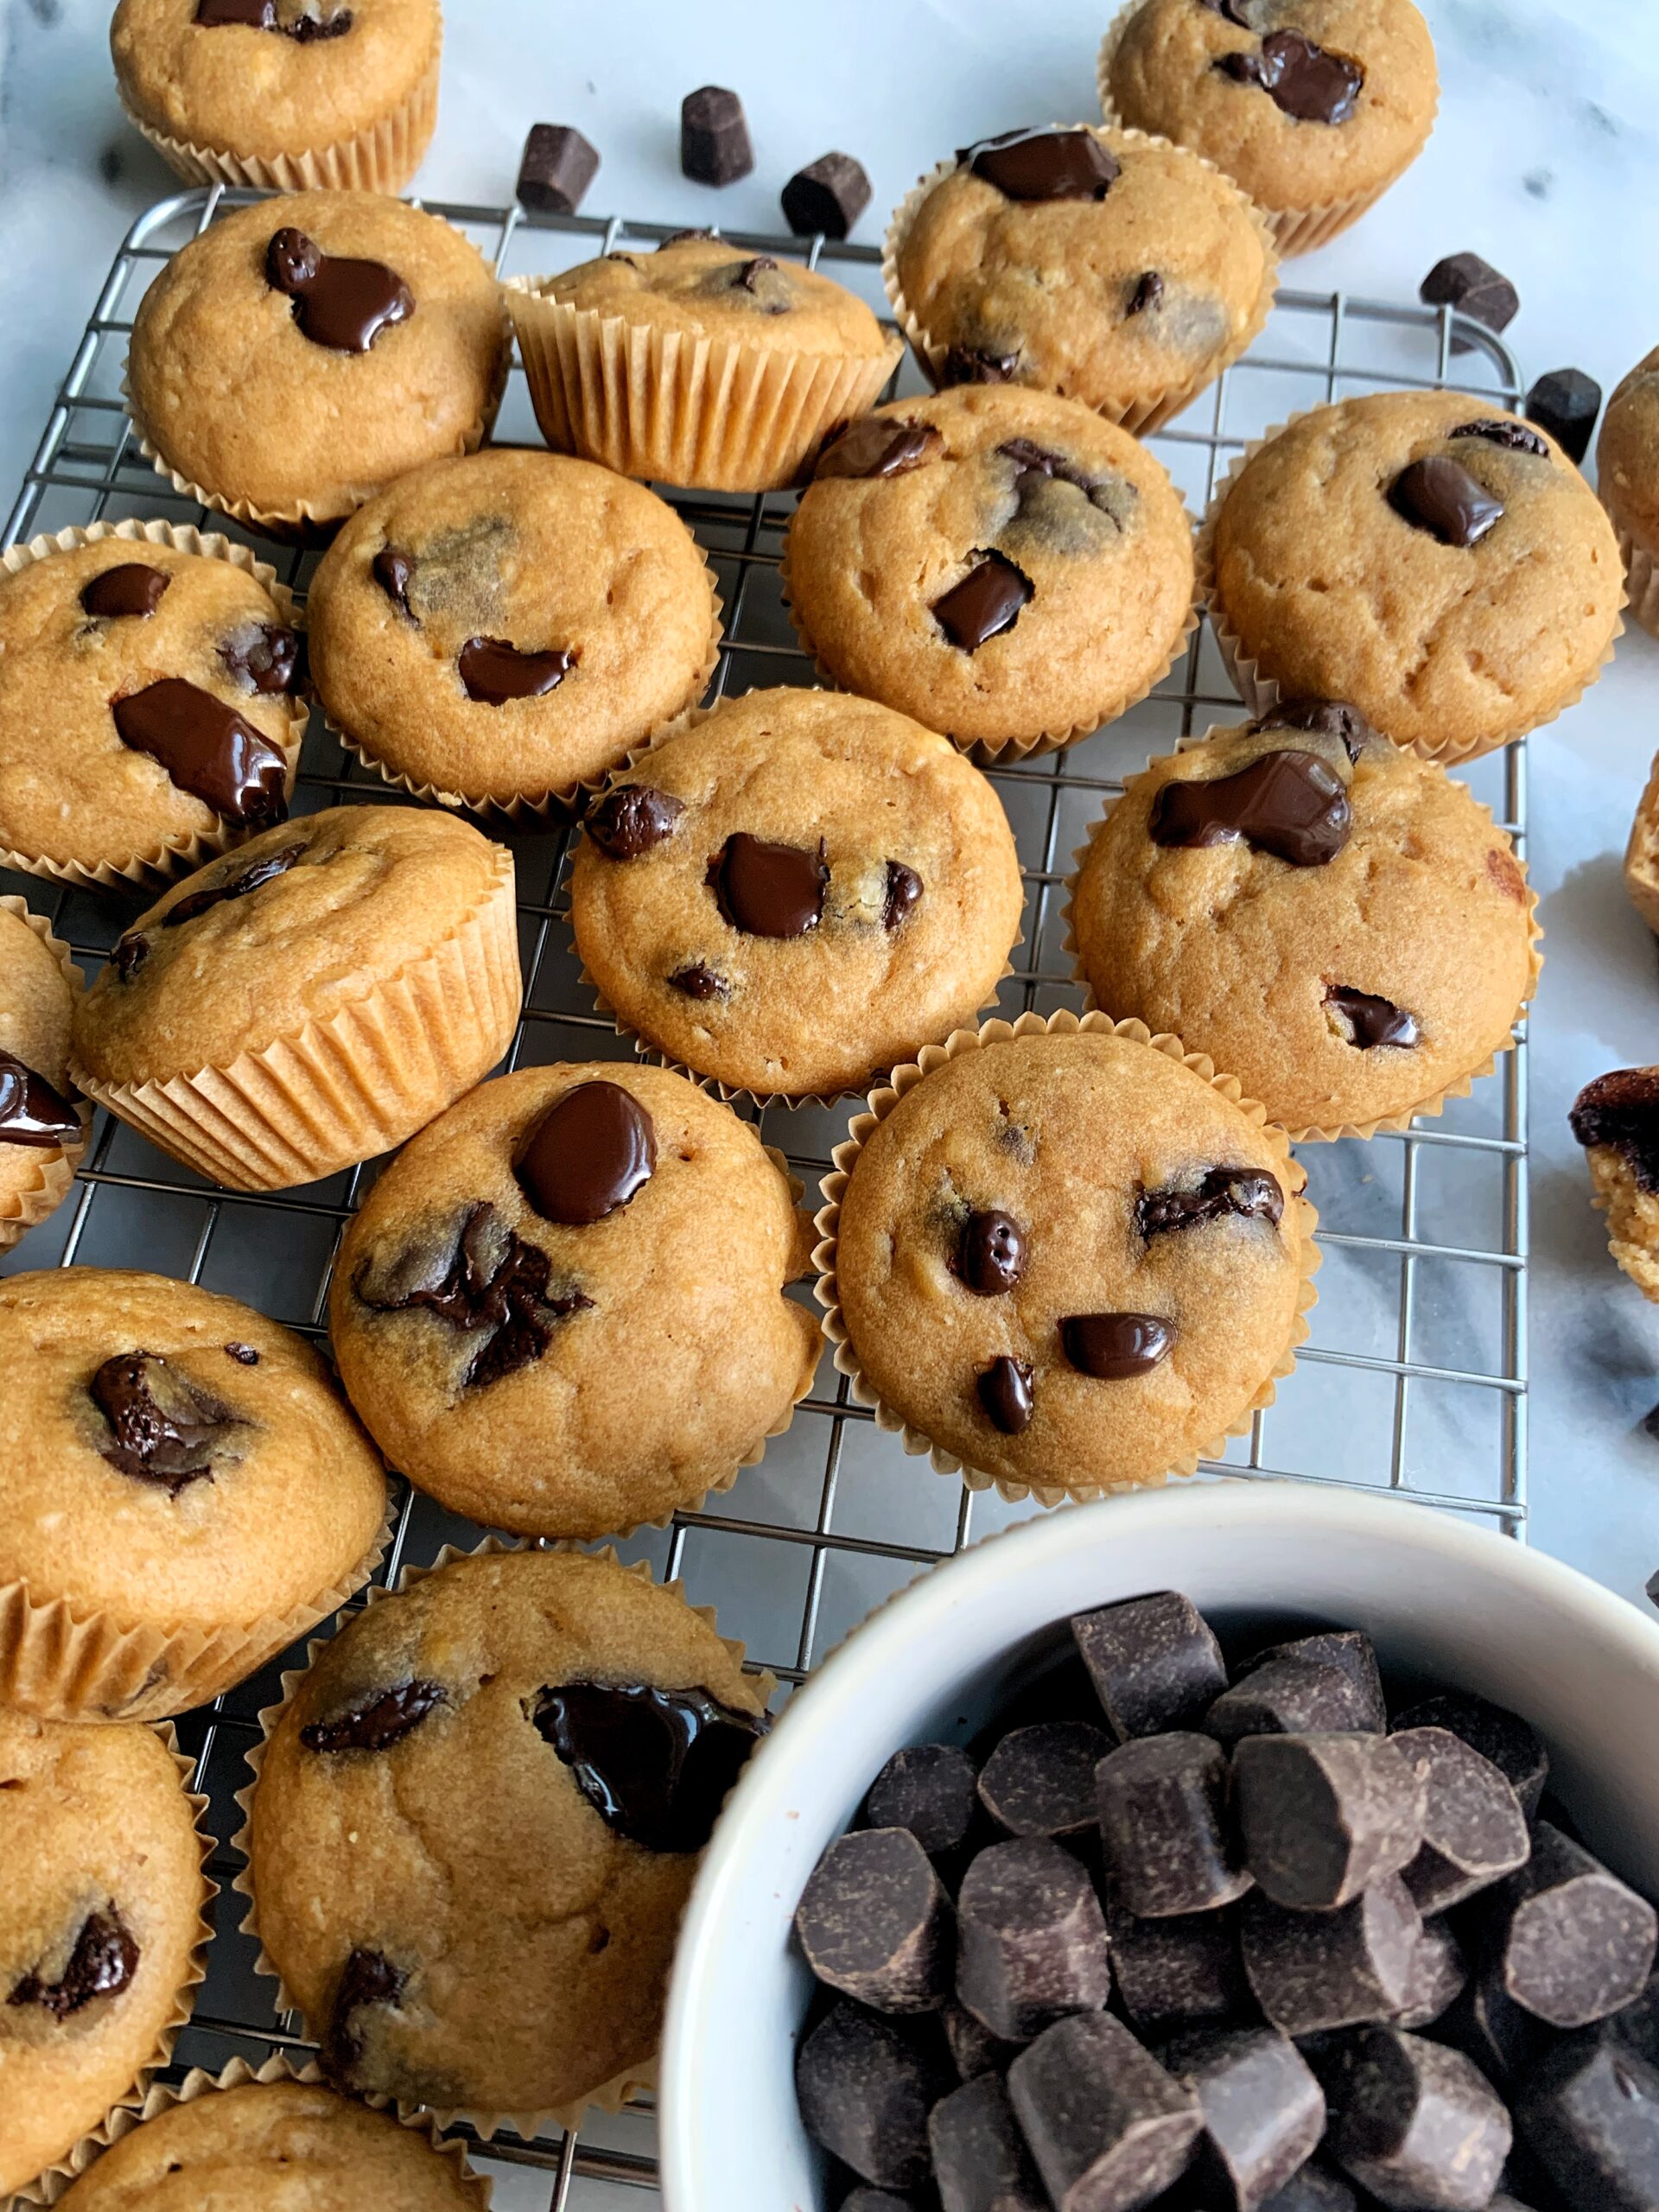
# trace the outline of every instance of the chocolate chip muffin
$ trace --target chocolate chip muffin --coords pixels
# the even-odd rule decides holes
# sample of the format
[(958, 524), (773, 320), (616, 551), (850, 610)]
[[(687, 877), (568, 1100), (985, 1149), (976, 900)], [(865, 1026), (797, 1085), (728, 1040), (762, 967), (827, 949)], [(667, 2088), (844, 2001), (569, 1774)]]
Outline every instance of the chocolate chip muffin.
[(203, 1844), (179, 1761), (158, 1732), (136, 1725), (80, 1725), (36, 1719), (0, 1707), (0, 1851), (8, 1873), (0, 1894), (0, 2192), (10, 2197), (58, 2163), (164, 2059), (201, 1973), (194, 1954), (208, 1933), (202, 1916), (211, 1891), (203, 1872)]
[(970, 1484), (1049, 1503), (1189, 1473), (1268, 1402), (1305, 1330), (1314, 1217), (1284, 1137), (1204, 1061), (1184, 1063), (1178, 1039), (1151, 1042), (1140, 1024), (1114, 1027), (1099, 1014), (995, 1024), (899, 1073), (857, 1121), (824, 1186), (819, 1289), (842, 1366), (882, 1422)]
[(1427, 25), (1412, 0), (1128, 0), (1107, 35), (1100, 56), (1100, 89), (1107, 117), (1190, 146), (1235, 178), (1268, 218), (1283, 253), (1303, 253), (1328, 241), (1364, 213), (1414, 161), (1431, 133), (1439, 99), (1435, 54)]
[(327, 530), (393, 479), (429, 461), (474, 450), (493, 418), (506, 373), (504, 319), (493, 270), (473, 245), (442, 219), (373, 192), (309, 191), (243, 207), (213, 223), (175, 255), (146, 292), (135, 321), (128, 362), (130, 409), (147, 449), (179, 488), (244, 522), (293, 535)]
[(10, 1249), (29, 1229), (46, 1219), (67, 1194), (90, 1130), (91, 1111), (75, 1092), (67, 1073), (72, 1014), (83, 980), (68, 949), (20, 898), (0, 896), (0, 1252)]
[(824, 671), (837, 683), (899, 709), (990, 756), (1067, 742), (1122, 713), (1166, 673), (1192, 623), (1192, 526), (1166, 470), (1137, 441), (1078, 403), (1025, 389), (972, 387), (889, 404), (828, 447), (790, 524), (783, 573), (792, 617)]
[(71, 1063), (74, 1082), (175, 1157), (231, 1188), (270, 1189), (315, 1179), (399, 1143), (486, 1073), (509, 1045), (521, 1001), (512, 855), (464, 823), (433, 810), (385, 806), (337, 808), (280, 826), (177, 886), (125, 932), (77, 1010)]
[(550, 445), (631, 475), (683, 486), (753, 491), (794, 483), (827, 432), (871, 407), (902, 358), (903, 342), (857, 297), (818, 272), (690, 231), (664, 240), (655, 252), (617, 251), (549, 277), (509, 279), (505, 290), (539, 424)]
[(1245, 456), (1219, 494), (1199, 540), (1199, 568), (1217, 636), (1252, 712), (1264, 713), (1281, 696), (1345, 699), (1394, 742), (1448, 761), (1482, 753), (1556, 716), (1596, 679), (1619, 632), (1624, 581), (1612, 531), (1586, 483), (1558, 446), (1535, 427), (1457, 392), (1370, 394), (1302, 414)]
[(380, 1461), (333, 1386), (323, 1362), (300, 1338), (236, 1300), (156, 1275), (80, 1267), (16, 1275), (0, 1282), (0, 1370), (8, 1380), (0, 1407), (0, 1699), (46, 1718), (162, 1718), (205, 1701), (255, 1670), (365, 1580), (382, 1543), (387, 1502)]
[(600, 779), (698, 701), (713, 671), (721, 632), (712, 575), (684, 523), (649, 490), (580, 460), (505, 448), (435, 464), (404, 478), (358, 512), (321, 562), (307, 601), (310, 670), (326, 713), (350, 744), (385, 773), (421, 794), (461, 805), (538, 806)]
[(193, 182), (219, 182), (289, 190), (322, 185), (399, 193), (421, 162), (435, 125), (442, 39), (440, 0), (120, 0), (111, 25), (111, 43), (118, 86), (127, 115), (179, 175)]
[(1440, 1108), (1510, 1046), (1512, 1024), (1535, 978), (1531, 896), (1510, 841), (1463, 785), (1377, 736), (1351, 708), (1306, 701), (1275, 710), (1262, 723), (1212, 732), (1205, 744), (1151, 762), (1095, 828), (1071, 885), (1069, 922), (1079, 975), (1108, 1014), (1139, 1019), (1227, 1068), (1294, 1137), (1363, 1134)]
[(1595, 1079), (1580, 1092), (1569, 1115), (1573, 1135), (1586, 1150), (1594, 1205), (1606, 1215), (1610, 1251), (1614, 1261), (1649, 1300), (1659, 1304), (1659, 1067), (1618, 1069)]
[(883, 265), (890, 298), (922, 365), (937, 384), (1020, 384), (1077, 398), (1131, 430), (1151, 429), (1177, 412), (1246, 348), (1265, 322), (1275, 289), (1276, 256), (1262, 220), (1231, 180), (1186, 149), (1134, 130), (1054, 127), (1006, 133), (969, 147), (921, 181), (893, 219)]
[(1609, 402), (1598, 442), (1597, 467), (1599, 494), (1614, 524), (1625, 567), (1632, 615), (1648, 632), (1659, 637), (1659, 348), (1655, 348), (1621, 380)]
[(658, 1068), (599, 1063), (528, 1069), (479, 1087), (415, 1139), (377, 1184), (350, 1226), (334, 1274), (329, 1325), (343, 1383), (391, 1463), (453, 1510), (526, 1535), (584, 1539), (625, 1532), (726, 1487), (783, 1427), (810, 1383), (822, 1341), (814, 1317), (782, 1294), (806, 1268), (810, 1242), (785, 1172), (748, 1124), (680, 1076)]
[(0, 863), (65, 880), (106, 886), (160, 880), (285, 817), (308, 712), (295, 693), (298, 652), (290, 596), (269, 567), (222, 537), (152, 523), (67, 531), (9, 550), (0, 578)]
[(611, 1554), (531, 1551), (457, 1558), (351, 1620), (297, 1679), (269, 1725), (245, 1840), (259, 1937), (268, 1962), (321, 2040), (323, 2066), (339, 2087), (512, 2125), (519, 2132), (645, 2079), (657, 2044), (677, 1928), (715, 1817), (762, 1728), (769, 1679), (747, 1675), (709, 1618)]
[(576, 949), (610, 1008), (645, 1041), (701, 1075), (760, 1096), (824, 1097), (863, 1084), (876, 1070), (969, 1022), (995, 997), (1018, 932), (1022, 893), (1014, 841), (992, 786), (944, 737), (872, 702), (817, 691), (768, 690), (729, 701), (639, 760), (589, 815), (570, 882)]
[(1634, 906), (1649, 928), (1659, 934), (1659, 754), (1656, 757), (1635, 815), (1624, 858), (1624, 872), (1626, 888)]

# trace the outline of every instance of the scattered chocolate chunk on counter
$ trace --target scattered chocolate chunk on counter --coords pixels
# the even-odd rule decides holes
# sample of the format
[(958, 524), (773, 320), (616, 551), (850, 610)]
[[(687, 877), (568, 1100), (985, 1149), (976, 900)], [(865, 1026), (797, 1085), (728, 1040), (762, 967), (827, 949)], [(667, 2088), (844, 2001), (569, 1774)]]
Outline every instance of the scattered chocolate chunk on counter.
[(900, 2014), (935, 2011), (943, 2003), (950, 1987), (952, 1954), (951, 1912), (948, 1897), (925, 1851), (907, 1828), (892, 1827), (858, 1830), (841, 1837), (819, 1860), (796, 1910), (795, 1929), (804, 1953), (817, 1980), (876, 2010)]
[(515, 193), (519, 203), (533, 212), (569, 216), (576, 213), (600, 167), (600, 155), (581, 131), (569, 125), (538, 123), (532, 126), (525, 140)]
[(1563, 368), (1540, 376), (1525, 396), (1524, 410), (1528, 418), (1550, 435), (1575, 463), (1583, 463), (1601, 408), (1603, 393), (1598, 382), (1577, 368)]
[(798, 236), (823, 235), (840, 241), (846, 238), (871, 201), (873, 189), (867, 172), (855, 158), (840, 151), (830, 151), (795, 173), (784, 186), (780, 197), (782, 211), (791, 232)]
[[(1420, 297), (1426, 306), (1449, 307), (1497, 334), (1506, 328), (1519, 309), (1519, 296), (1510, 281), (1478, 254), (1465, 251), (1443, 258), (1430, 270), (1420, 284)], [(1471, 351), (1475, 342), (1453, 328), (1450, 349), (1455, 353)]]
[(680, 165), (683, 174), (690, 180), (722, 188), (749, 175), (754, 165), (747, 121), (739, 95), (728, 89), (709, 85), (688, 94), (682, 102)]

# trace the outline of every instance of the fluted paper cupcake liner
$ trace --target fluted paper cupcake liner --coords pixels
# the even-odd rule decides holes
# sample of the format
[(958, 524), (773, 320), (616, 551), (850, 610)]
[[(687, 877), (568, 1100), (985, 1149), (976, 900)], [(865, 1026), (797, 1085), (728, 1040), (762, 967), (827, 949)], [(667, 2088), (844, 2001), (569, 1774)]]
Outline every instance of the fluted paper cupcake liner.
[[(443, 2130), (458, 2122), (470, 2126), (486, 2143), (505, 2130), (529, 2142), (550, 2127), (568, 2131), (579, 2128), (589, 2110), (616, 2113), (634, 2094), (654, 2093), (657, 2082), (657, 2055), (651, 2056), (566, 2104), (526, 2112), (414, 2107), (397, 2101), (395, 2107), (401, 2117), (429, 2109), (430, 2118)], [(260, 1741), (245, 1754), (252, 1779), (235, 1794), (243, 1822), (232, 1844), (243, 1864), (229, 1886), (247, 1901), (241, 1933), (257, 1945), (255, 1971), (276, 1983), (276, 2009), (305, 2015), (264, 1945), (258, 1923), (257, 1900), (252, 1876), (251, 1837), (252, 1810), (266, 1751), (282, 1714), (331, 1638), (319, 1637), (308, 1646), (305, 1667), (283, 1672), (279, 1700), (259, 1713)], [(446, 1544), (430, 1566), (404, 1566), (394, 1590), (376, 1585), (365, 1592), (367, 1605), (388, 1599), (459, 1560), (537, 1549), (568, 1550), (621, 1564), (613, 1546), (592, 1553), (573, 1542), (537, 1546), (490, 1535), (469, 1549)], [(630, 1575), (684, 1598), (683, 1581), (658, 1585), (647, 1562), (639, 1561), (625, 1568)], [(689, 1609), (719, 1636), (715, 1608), (692, 1605)], [(721, 1636), (721, 1643), (741, 1667), (746, 1653), (742, 1642)], [(775, 1677), (763, 1669), (754, 1677), (767, 1700), (776, 1688)], [(308, 2031), (315, 2034), (322, 2024), (307, 2018)]]
[[(1133, 434), (1146, 435), (1177, 416), (1249, 348), (1266, 324), (1275, 296), (1279, 251), (1271, 228), (1256, 206), (1224, 171), (1190, 148), (1175, 149), (1212, 175), (1230, 192), (1260, 236), (1266, 259), (1260, 293), (1248, 323), (1229, 346), (1196, 375), (1137, 399), (1123, 408), (1079, 389), (1068, 393)], [(954, 158), (941, 162), (919, 179), (892, 217), (883, 245), (882, 274), (890, 304), (921, 368), (936, 386), (942, 385), (948, 344), (934, 338), (909, 304), (898, 270), (898, 254), (925, 199), (959, 166)], [(1109, 131), (1134, 146), (1173, 146), (1174, 142), (1113, 123)], [(1058, 130), (1084, 127), (1103, 141), (1109, 127), (1052, 123), (1045, 128)]]
[[(49, 1217), (67, 1194), (90, 1135), (93, 1110), (83, 1101), (77, 1102), (82, 1132), (79, 1141), (60, 1148), (12, 1148), (22, 1154), (32, 1174), (29, 1188), (16, 1192), (0, 1192), (0, 1254), (10, 1249), (31, 1229)], [(0, 895), (0, 911), (10, 913), (23, 923), (54, 957), (74, 999), (85, 990), (85, 981), (67, 944), (55, 938), (45, 918), (31, 912), (22, 897)]]
[[(1366, 190), (1302, 208), (1274, 209), (1258, 201), (1255, 203), (1276, 243), (1278, 254), (1287, 258), (1304, 255), (1325, 245), (1357, 221), (1400, 178), (1416, 160), (1433, 130), (1439, 103), (1439, 86), (1423, 137), (1389, 173)], [(1108, 127), (1123, 127), (1110, 90), (1110, 70), (1116, 51), (1128, 22), (1139, 11), (1145, 0), (1126, 0), (1103, 36), (1096, 60), (1097, 91)]]
[(1613, 524), (1625, 573), (1628, 609), (1632, 619), (1649, 634), (1659, 638), (1659, 557), (1620, 517), (1605, 486), (1601, 492), (1602, 502)]
[(550, 447), (601, 463), (625, 475), (686, 487), (751, 492), (780, 488), (798, 482), (829, 431), (870, 410), (902, 356), (902, 343), (894, 336), (878, 355), (815, 355), (662, 329), (556, 301), (543, 289), (553, 278), (514, 276), (504, 287), (538, 423)]
[[(1370, 1139), (1380, 1131), (1398, 1133), (1408, 1128), (1414, 1119), (1439, 1117), (1450, 1100), (1469, 1095), (1473, 1083), (1494, 1073), (1499, 1056), (1515, 1048), (1513, 1029), (1484, 1061), (1405, 1111), (1359, 1122), (1292, 1127), (1279, 1122), (1291, 1143), (1333, 1141), (1343, 1138)], [(1077, 883), (1088, 855), (1116, 806), (1143, 784), (1160, 757), (1157, 757), (1143, 770), (1126, 778), (1122, 795), (1106, 798), (1083, 844), (1072, 852), (1072, 867), (1062, 890), (1063, 950), (1071, 957), (1074, 979), (1082, 991), (1086, 1011), (1104, 1011), (1084, 968), (1075, 931), (1073, 912)], [(1515, 1015), (1518, 1020), (1535, 991), (1543, 961), (1538, 948), (1544, 934), (1536, 919), (1538, 896), (1527, 883), (1527, 915), (1530, 948), (1529, 976)], [(1202, 734), (1182, 738), (1174, 748), (1176, 753), (1198, 749), (1228, 725), (1213, 725)], [(1491, 809), (1475, 801), (1480, 813), (1491, 821)]]
[[(1198, 586), (1224, 665), (1253, 720), (1270, 713), (1285, 695), (1279, 681), (1248, 653), (1221, 601), (1216, 571), (1216, 537), (1220, 513), (1238, 476), (1258, 452), (1311, 414), (1321, 411), (1328, 402), (1317, 408), (1298, 410), (1269, 428), (1237, 454), (1217, 485), (1199, 530), (1196, 550)], [(1447, 767), (1481, 757), (1557, 720), (1573, 707), (1610, 665), (1624, 628), (1621, 611), (1605, 651), (1591, 673), (1557, 703), (1535, 715), (1521, 715), (1513, 726), (1496, 734), (1440, 742), (1392, 741), (1418, 757)]]
[[(816, 1292), (836, 1370), (848, 1377), (852, 1400), (873, 1411), (877, 1427), (899, 1436), (906, 1454), (928, 1456), (936, 1472), (957, 1476), (973, 1492), (994, 1488), (1007, 1503), (1032, 1500), (1046, 1508), (1148, 1487), (1195, 1473), (1201, 1460), (1217, 1459), (1230, 1437), (1249, 1433), (1254, 1415), (1274, 1402), (1277, 1382), (1294, 1371), (1296, 1349), (1308, 1335), (1307, 1314), (1318, 1298), (1313, 1281), (1323, 1257), (1313, 1238), (1319, 1217), (1305, 1193), (1306, 1175), (1290, 1154), (1288, 1137), (1268, 1120), (1263, 1107), (1244, 1096), (1237, 1079), (1217, 1073), (1208, 1056), (1187, 1052), (1178, 1037), (1154, 1033), (1140, 1020), (1113, 1021), (1098, 1011), (1022, 1014), (1014, 1023), (994, 1020), (975, 1031), (959, 1030), (943, 1046), (930, 1046), (868, 1093), (866, 1112), (855, 1116), (821, 1185), (824, 1204), (816, 1218), (820, 1241), (812, 1257), (820, 1274)], [(1302, 1277), (1289, 1341), (1269, 1373), (1225, 1430), (1163, 1471), (1145, 1480), (1053, 1484), (1020, 1482), (976, 1468), (934, 1441), (885, 1401), (864, 1373), (843, 1318), (837, 1274), (838, 1231), (842, 1198), (860, 1154), (876, 1127), (924, 1077), (962, 1053), (1017, 1038), (1078, 1033), (1116, 1036), (1142, 1044), (1185, 1066), (1235, 1104), (1262, 1130), (1279, 1159), (1286, 1193), (1296, 1211), (1302, 1239)]]
[[(271, 599), (284, 626), (293, 626), (296, 620), (292, 594), (270, 565), (248, 549), (218, 533), (204, 533), (194, 526), (159, 521), (123, 520), (65, 528), (7, 548), (0, 555), (0, 568), (13, 576), (36, 561), (113, 538), (137, 544), (149, 543), (228, 563), (255, 580)], [(110, 889), (124, 884), (146, 887), (192, 872), (253, 833), (221, 822), (214, 830), (166, 842), (120, 864), (101, 861), (92, 867), (0, 847), (0, 866), (92, 889)], [(283, 701), (289, 728), (281, 745), (288, 763), (285, 792), (291, 797), (309, 711), (307, 702), (289, 696)]]
[(245, 1051), (225, 1065), (137, 1083), (105, 1082), (73, 1062), (71, 1076), (79, 1088), (180, 1161), (229, 1189), (268, 1191), (314, 1181), (397, 1146), (487, 1073), (510, 1044), (522, 1000), (512, 854), (496, 846), (493, 883), (473, 912), (443, 941), (392, 976), (372, 980), (363, 996), (257, 1051)]

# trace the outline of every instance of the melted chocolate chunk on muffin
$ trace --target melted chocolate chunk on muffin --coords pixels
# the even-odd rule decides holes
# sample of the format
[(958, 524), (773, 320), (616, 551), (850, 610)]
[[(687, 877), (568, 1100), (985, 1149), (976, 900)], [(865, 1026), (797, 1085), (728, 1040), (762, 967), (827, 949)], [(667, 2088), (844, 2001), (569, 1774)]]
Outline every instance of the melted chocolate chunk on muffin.
[(734, 1711), (700, 1689), (658, 1689), (641, 1684), (575, 1681), (541, 1691), (533, 1724), (572, 1772), (583, 1796), (613, 1832), (656, 1852), (698, 1853), (707, 1843), (718, 1814), (766, 1724), (765, 1716)]
[(398, 272), (377, 260), (327, 255), (310, 236), (293, 226), (283, 226), (270, 235), (265, 258), (266, 279), (271, 289), (292, 299), (296, 322), (305, 338), (328, 350), (354, 353), (367, 353), (385, 329), (408, 320), (415, 312), (415, 298)]
[(1614, 1260), (1649, 1300), (1659, 1303), (1659, 1067), (1618, 1069), (1593, 1080), (1578, 1094), (1569, 1117), (1573, 1137), (1586, 1149), (1595, 1205), (1607, 1215), (1610, 1248)]
[(163, 678), (111, 702), (116, 728), (124, 745), (156, 759), (175, 785), (205, 802), (222, 820), (242, 828), (262, 829), (286, 816), (289, 763), (283, 749), (221, 700), (182, 678)]
[(1257, 49), (1230, 53), (1217, 59), (1215, 68), (1238, 83), (1266, 91), (1277, 108), (1294, 121), (1333, 126), (1351, 120), (1364, 81), (1364, 70), (1353, 58), (1325, 49), (1299, 30), (1285, 28), (1268, 32)]
[(81, 1121), (73, 1100), (13, 1053), (0, 1049), (0, 1143), (33, 1149), (63, 1148), (79, 1141), (82, 1135)]
[(173, 579), (169, 574), (148, 563), (129, 563), (103, 570), (90, 578), (79, 594), (81, 606), (88, 616), (98, 620), (145, 619), (154, 614)]
[(110, 1440), (99, 1446), (103, 1457), (126, 1476), (164, 1488), (174, 1497), (194, 1480), (210, 1479), (238, 1455), (228, 1440), (233, 1431), (245, 1428), (245, 1419), (195, 1387), (161, 1355), (142, 1351), (114, 1355), (101, 1363), (87, 1383), (88, 1395), (108, 1426)]
[(300, 1741), (309, 1750), (327, 1755), (358, 1751), (382, 1752), (399, 1742), (448, 1700), (442, 1684), (429, 1681), (414, 1680), (374, 1693), (332, 1719), (306, 1725), (300, 1731)]
[(6, 2000), (9, 2008), (37, 2007), (58, 2023), (67, 2020), (98, 1999), (118, 1995), (131, 1983), (140, 1961), (140, 1948), (115, 1905), (111, 1904), (88, 1914), (79, 1928), (62, 1967), (53, 1975), (43, 1966), (29, 1970), (13, 1985)]

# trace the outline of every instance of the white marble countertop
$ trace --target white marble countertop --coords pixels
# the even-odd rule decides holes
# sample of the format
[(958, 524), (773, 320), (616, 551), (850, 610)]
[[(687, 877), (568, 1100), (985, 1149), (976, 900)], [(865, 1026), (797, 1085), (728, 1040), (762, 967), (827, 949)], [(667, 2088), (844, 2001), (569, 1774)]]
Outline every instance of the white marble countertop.
[[(777, 188), (794, 167), (835, 145), (856, 154), (871, 171), (876, 200), (857, 235), (876, 239), (887, 209), (942, 149), (1018, 121), (1093, 117), (1093, 54), (1109, 7), (1068, 0), (1020, 10), (1001, 0), (844, 0), (832, 11), (740, 0), (696, 10), (647, 0), (610, 10), (542, 0), (450, 0), (441, 128), (418, 183), (431, 196), (497, 203), (510, 196), (524, 131), (537, 118), (576, 123), (601, 149), (604, 163), (585, 211), (777, 228)], [(1564, 1115), (1579, 1084), (1611, 1065), (1659, 1059), (1659, 954), (1623, 895), (1618, 856), (1659, 731), (1659, 645), (1635, 632), (1596, 690), (1532, 746), (1532, 865), (1549, 954), (1532, 1029), (1532, 1541), (1634, 1597), (1659, 1560), (1659, 1445), (1640, 1425), (1659, 1393), (1659, 1318), (1612, 1269)], [(1528, 375), (1574, 363), (1607, 387), (1659, 338), (1659, 233), (1647, 197), (1659, 172), (1659, 0), (1423, 0), (1440, 47), (1444, 94), (1436, 135), (1421, 162), (1356, 232), (1295, 267), (1292, 282), (1408, 301), (1430, 263), (1463, 247), (1484, 252), (1518, 283), (1523, 308), (1508, 334)], [(111, 253), (133, 217), (175, 181), (121, 119), (106, 60), (107, 0), (0, 0), (0, 322), (8, 341), (0, 392), (0, 486), (10, 498)], [(755, 174), (715, 199), (677, 174), (677, 109), (684, 91), (709, 80), (735, 86), (744, 96), (758, 156)]]

